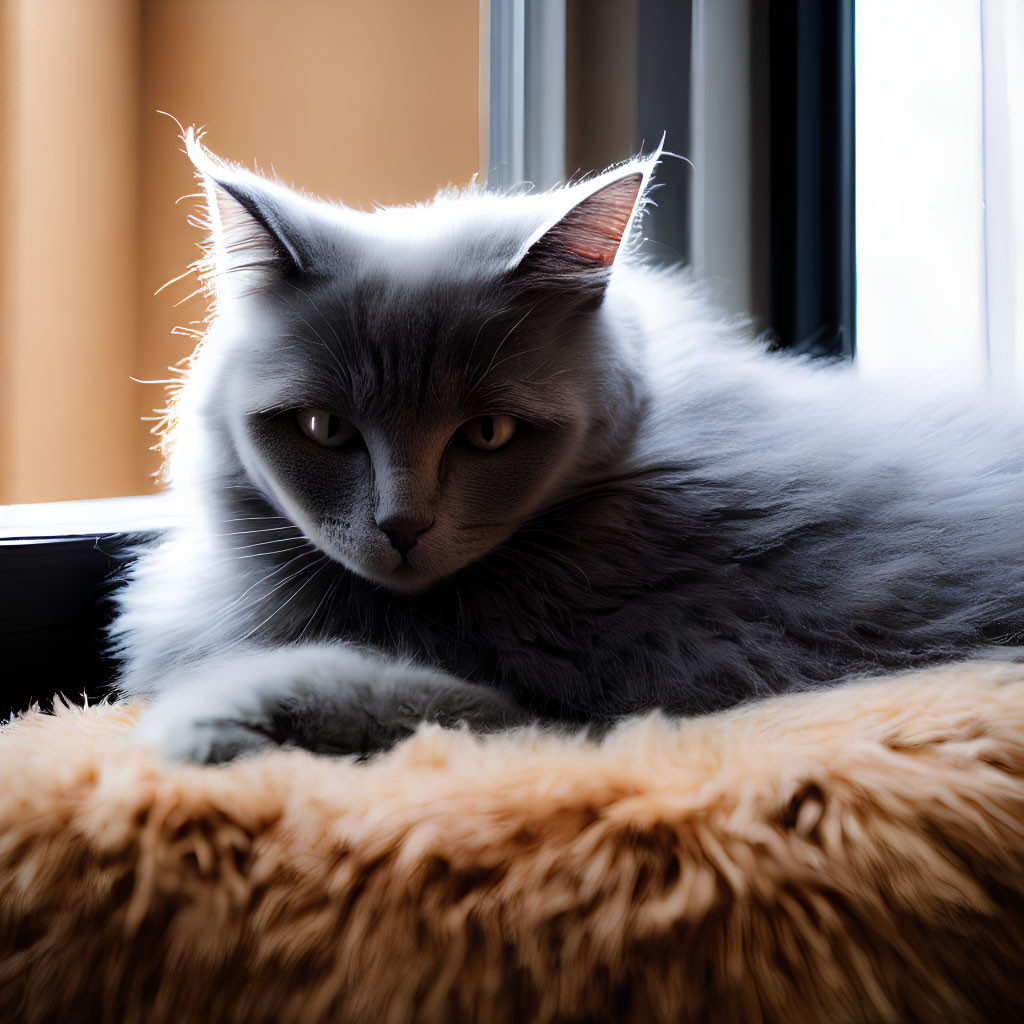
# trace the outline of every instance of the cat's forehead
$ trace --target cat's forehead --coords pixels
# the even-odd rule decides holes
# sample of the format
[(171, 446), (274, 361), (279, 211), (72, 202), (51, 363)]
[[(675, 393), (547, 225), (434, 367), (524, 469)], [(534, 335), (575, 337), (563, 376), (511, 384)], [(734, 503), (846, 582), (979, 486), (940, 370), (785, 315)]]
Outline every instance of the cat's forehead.
[(566, 201), (552, 193), (511, 197), (474, 190), (442, 193), (429, 203), (378, 209), (368, 213), (324, 205), (322, 223), (334, 265), (324, 268), (338, 276), (347, 275), (355, 279), (386, 276), (413, 284), (433, 280), (478, 280), (507, 269), (520, 257), (533, 238), (560, 213)]
[[(552, 333), (553, 326), (540, 307), (517, 296), (482, 272), (477, 259), (469, 271), (454, 252), (446, 259), (437, 256), (410, 270), (406, 261), (417, 259), (410, 242), (397, 238), (393, 252), (385, 247), (357, 269), (347, 267), (299, 287), (292, 286), (280, 291), (274, 335), (266, 340), (265, 351), (274, 354), (268, 365), (272, 387), (280, 387), (288, 377), (309, 384), (309, 400), (322, 394), (325, 405), (333, 395), (353, 402), (367, 418), (415, 419), (432, 409), (443, 417), (470, 401), (503, 408), (511, 397), (522, 412), (540, 403), (540, 412), (547, 414), (546, 378), (559, 370), (567, 345), (563, 330)], [(523, 379), (534, 381), (524, 395)]]
[(302, 341), (298, 355), (320, 361), (326, 354), (353, 374), (383, 376), (392, 382), (431, 379), (433, 390), (459, 389), (464, 376), (475, 376), (481, 362), (489, 363), (499, 349), (503, 357), (496, 369), (511, 372), (522, 369), (522, 352), (535, 348), (547, 322), (539, 309), (533, 311), (512, 292), (487, 279), (463, 273), (457, 261), (436, 260), (410, 275), (398, 260), (362, 267), (359, 273), (340, 273), (337, 277), (320, 279), (309, 288), (293, 289), (284, 296), (284, 327), (292, 341)]
[[(300, 285), (285, 281), (277, 293), (285, 318), (283, 328), (305, 373), (315, 370), (339, 377), (339, 391), (352, 395), (386, 397), (388, 404), (420, 409), (428, 395), (447, 406), (481, 390), (481, 379), (497, 391), (521, 390), (523, 378), (540, 383), (559, 371), (574, 347), (569, 340), (570, 329), (552, 310), (551, 304), (524, 290), (511, 273), (531, 245), (563, 211), (567, 189), (559, 192), (510, 197), (478, 192), (439, 195), (432, 203), (364, 213), (323, 204), (318, 229), (329, 232), (317, 273)], [(572, 332), (586, 333), (578, 323)]]
[[(483, 193), (441, 195), (429, 204), (384, 208), (368, 214), (323, 204), (315, 227), (321, 237), (316, 272), (298, 283), (284, 282), (277, 292), (285, 310), (291, 309), (297, 330), (312, 308), (317, 317), (327, 317), (338, 335), (373, 346), (402, 346), (457, 347), (468, 339), (484, 351), (493, 332), (508, 333), (508, 324), (520, 318), (522, 301), (515, 288), (506, 287), (508, 274), (560, 205), (548, 194), (511, 198)], [(516, 338), (505, 338), (514, 347)]]
[(555, 387), (568, 349), (535, 329), (518, 312), (459, 301), (414, 301), (409, 296), (358, 302), (327, 290), (291, 304), (294, 317), (279, 322), (280, 336), (269, 338), (254, 359), (250, 348), (239, 365), (249, 400), (267, 408), (285, 405), (338, 408), (364, 426), (371, 423), (390, 430), (424, 422), (444, 422), (496, 410), (552, 418), (565, 399), (564, 383)]

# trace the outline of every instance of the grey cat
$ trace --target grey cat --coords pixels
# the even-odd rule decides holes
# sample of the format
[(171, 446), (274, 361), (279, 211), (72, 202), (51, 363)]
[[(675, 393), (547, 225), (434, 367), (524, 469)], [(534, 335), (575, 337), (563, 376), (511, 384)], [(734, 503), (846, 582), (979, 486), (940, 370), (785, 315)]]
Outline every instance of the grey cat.
[(170, 471), (182, 524), (139, 558), (122, 593), (114, 637), (125, 659), (119, 692), (153, 699), (140, 727), (143, 740), (171, 758), (215, 761), (280, 744), (344, 754), (386, 749), (426, 720), (487, 731), (532, 722), (598, 727), (655, 707), (673, 714), (703, 713), (751, 698), (940, 659), (1015, 640), (1024, 624), (1022, 417), (988, 400), (934, 396), (922, 386), (885, 390), (848, 368), (769, 353), (738, 324), (714, 315), (684, 271), (650, 269), (636, 251), (641, 215), (657, 154), (550, 193), (497, 195), (481, 189), (447, 190), (429, 204), (364, 213), (308, 198), (211, 157), (190, 132), (186, 146), (205, 183), (212, 239), (203, 269), (217, 312), (176, 402)]

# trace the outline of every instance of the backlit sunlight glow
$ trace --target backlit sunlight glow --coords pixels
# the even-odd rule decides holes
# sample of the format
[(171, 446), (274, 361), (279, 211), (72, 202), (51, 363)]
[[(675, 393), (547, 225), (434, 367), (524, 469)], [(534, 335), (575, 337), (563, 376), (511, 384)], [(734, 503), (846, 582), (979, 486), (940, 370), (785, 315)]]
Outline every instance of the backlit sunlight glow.
[(965, 382), (981, 383), (986, 374), (986, 340), (984, 246), (983, 92), (980, 0), (859, 0), (856, 9), (856, 108), (857, 356), (863, 373), (930, 372), (952, 375)]

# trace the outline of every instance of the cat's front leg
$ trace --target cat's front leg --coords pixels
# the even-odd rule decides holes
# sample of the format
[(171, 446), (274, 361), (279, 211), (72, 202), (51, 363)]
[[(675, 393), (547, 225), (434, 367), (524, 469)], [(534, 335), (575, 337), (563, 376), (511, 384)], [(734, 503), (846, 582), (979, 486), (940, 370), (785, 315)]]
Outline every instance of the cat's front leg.
[(216, 763), (279, 746), (297, 746), (318, 752), (337, 754), (365, 754), (387, 749), (411, 733), (420, 722), (435, 722), (448, 727), (464, 724), (476, 731), (489, 732), (526, 724), (531, 716), (497, 689), (460, 680), (445, 673), (341, 645), (296, 645), (227, 656), (201, 665), (179, 682), (169, 682), (143, 714), (138, 735), (141, 742), (170, 760)]

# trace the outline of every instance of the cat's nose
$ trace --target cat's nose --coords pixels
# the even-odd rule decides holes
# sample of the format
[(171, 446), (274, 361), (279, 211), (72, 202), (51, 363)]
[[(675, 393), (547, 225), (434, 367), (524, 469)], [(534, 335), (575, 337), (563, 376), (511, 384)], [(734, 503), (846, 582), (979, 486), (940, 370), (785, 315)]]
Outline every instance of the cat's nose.
[(415, 546), (419, 537), (433, 526), (433, 520), (420, 519), (411, 517), (395, 516), (389, 516), (379, 521), (378, 526), (387, 536), (390, 544), (404, 556)]

